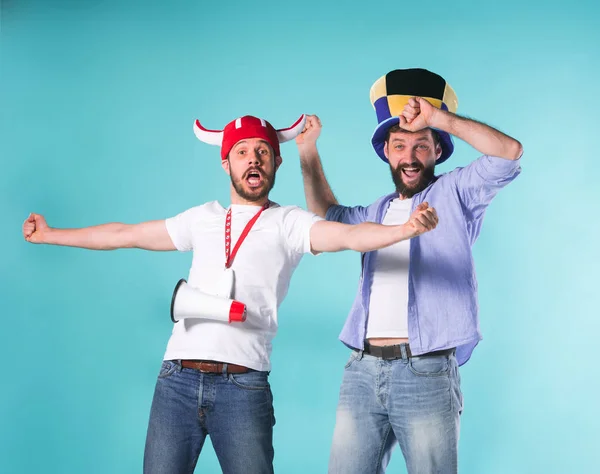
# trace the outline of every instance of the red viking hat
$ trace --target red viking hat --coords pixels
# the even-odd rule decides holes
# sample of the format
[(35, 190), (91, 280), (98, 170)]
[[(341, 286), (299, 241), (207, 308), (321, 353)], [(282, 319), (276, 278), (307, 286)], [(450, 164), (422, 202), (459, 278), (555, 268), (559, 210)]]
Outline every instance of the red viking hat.
[(276, 130), (268, 121), (252, 116), (244, 116), (233, 121), (226, 125), (222, 131), (216, 130), (209, 130), (203, 127), (197, 119), (194, 125), (194, 132), (197, 138), (206, 143), (213, 145), (221, 146), (221, 156), (222, 160), (226, 160), (229, 152), (234, 145), (241, 140), (249, 138), (259, 138), (268, 142), (274, 150), (275, 156), (280, 156), (280, 149), (279, 144), (293, 139), (302, 132), (306, 119), (304, 113), (290, 128)]

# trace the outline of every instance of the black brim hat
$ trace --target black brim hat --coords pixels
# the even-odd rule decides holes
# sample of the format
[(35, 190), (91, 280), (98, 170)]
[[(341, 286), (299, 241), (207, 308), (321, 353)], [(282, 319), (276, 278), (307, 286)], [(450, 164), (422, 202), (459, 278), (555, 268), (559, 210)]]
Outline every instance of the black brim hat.
[[(378, 123), (372, 138), (373, 147), (378, 155), (383, 161), (388, 162), (384, 152), (384, 146), (389, 128), (399, 124), (399, 117), (411, 97), (420, 97), (426, 100), (435, 107), (455, 113), (458, 105), (457, 97), (454, 91), (441, 76), (424, 69), (398, 69), (390, 72), (376, 81), (370, 89), (370, 100), (376, 112)], [(436, 164), (446, 161), (452, 155), (454, 148), (452, 138), (448, 133), (441, 130), (435, 129), (439, 135), (442, 153)]]

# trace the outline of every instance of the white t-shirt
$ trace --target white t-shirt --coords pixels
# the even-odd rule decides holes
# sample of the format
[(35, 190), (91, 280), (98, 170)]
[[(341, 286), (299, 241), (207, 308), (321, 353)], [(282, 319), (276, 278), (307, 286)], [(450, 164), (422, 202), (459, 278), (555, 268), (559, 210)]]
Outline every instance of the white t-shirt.
[[(235, 280), (232, 298), (245, 304), (247, 308), (247, 321), (230, 323), (208, 320), (184, 319), (175, 324), (164, 356), (164, 360), (183, 359), (212, 360), (241, 365), (260, 371), (270, 371), (270, 357), (272, 342), (278, 327), (277, 309), (287, 293), (291, 277), (303, 254), (311, 252), (310, 229), (321, 217), (294, 206), (280, 206), (272, 202), (270, 206), (263, 212), (242, 244), (231, 267), (234, 272)], [(190, 209), (165, 221), (167, 230), (176, 248), (181, 251), (193, 251), (193, 258), (188, 280), (190, 286), (214, 295), (225, 267), (225, 222), (227, 211), (216, 200)], [(260, 206), (242, 205), (232, 205), (231, 240), (232, 251), (247, 222), (260, 210)]]
[[(374, 271), (371, 289), (366, 337), (389, 337), (408, 338), (408, 276), (410, 240), (405, 240), (376, 251)], [(384, 225), (399, 225), (407, 222), (411, 213), (412, 199), (401, 200), (397, 198), (391, 201), (383, 221)]]

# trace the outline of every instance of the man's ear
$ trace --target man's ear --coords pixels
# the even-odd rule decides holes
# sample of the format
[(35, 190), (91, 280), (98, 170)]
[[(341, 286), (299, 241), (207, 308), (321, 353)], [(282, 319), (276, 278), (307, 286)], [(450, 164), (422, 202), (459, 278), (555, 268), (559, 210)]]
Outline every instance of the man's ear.
[(441, 157), (443, 150), (441, 144), (438, 143), (436, 146), (436, 151), (435, 149), (436, 157), (436, 161)]
[(389, 142), (386, 141), (384, 144), (384, 149), (383, 147), (384, 154), (386, 158), (389, 162), (388, 149)]
[(275, 159), (275, 170), (277, 170), (281, 164), (282, 164), (283, 160), (281, 156), (276, 156)]
[(223, 159), (221, 163), (222, 167), (228, 175), (232, 175), (230, 173), (230, 165), (229, 160), (228, 158), (224, 160)]

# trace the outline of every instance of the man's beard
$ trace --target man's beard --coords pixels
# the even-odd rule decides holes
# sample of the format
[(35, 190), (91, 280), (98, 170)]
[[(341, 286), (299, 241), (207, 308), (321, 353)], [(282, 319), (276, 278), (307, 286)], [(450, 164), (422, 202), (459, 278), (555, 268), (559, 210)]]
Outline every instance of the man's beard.
[[(250, 202), (255, 202), (263, 200), (273, 188), (275, 183), (275, 170), (272, 176), (267, 176), (262, 170), (254, 168), (246, 171), (241, 179), (235, 179), (231, 174), (230, 176), (231, 182), (237, 194), (243, 199)], [(260, 188), (250, 188), (250, 191), (245, 190), (243, 185), (247, 176), (250, 171), (256, 171), (260, 173), (264, 183)]]
[[(397, 165), (399, 166), (394, 169), (390, 163), (390, 169), (395, 186), (398, 193), (406, 198), (410, 198), (427, 188), (434, 179), (434, 171), (435, 165), (428, 167), (424, 167), (420, 162), (416, 161), (409, 164)], [(402, 170), (404, 168), (416, 168), (421, 170), (420, 173), (419, 180), (414, 184), (410, 185), (404, 184)]]

